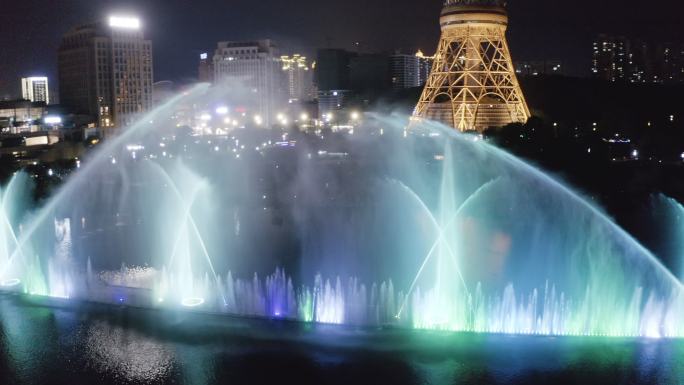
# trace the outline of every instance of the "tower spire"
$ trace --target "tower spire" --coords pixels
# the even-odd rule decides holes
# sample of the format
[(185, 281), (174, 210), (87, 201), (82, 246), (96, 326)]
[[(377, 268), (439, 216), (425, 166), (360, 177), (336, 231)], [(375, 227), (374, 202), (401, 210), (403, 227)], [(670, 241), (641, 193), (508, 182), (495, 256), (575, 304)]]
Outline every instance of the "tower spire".
[(505, 0), (445, 0), (440, 20), (442, 32), (433, 68), (414, 113), (414, 117), (436, 120), (462, 131), (476, 130), (480, 132), (489, 127), (498, 127), (515, 122), (526, 122), (530, 115), (527, 105), (517, 79), (505, 35), (508, 22)]

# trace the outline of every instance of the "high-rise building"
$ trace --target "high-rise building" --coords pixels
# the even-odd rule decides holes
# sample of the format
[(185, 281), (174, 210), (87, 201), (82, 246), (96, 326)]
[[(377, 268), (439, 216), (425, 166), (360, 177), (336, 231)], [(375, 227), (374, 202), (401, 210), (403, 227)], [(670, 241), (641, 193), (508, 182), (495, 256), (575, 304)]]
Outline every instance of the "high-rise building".
[(115, 129), (127, 126), (134, 122), (137, 116), (149, 110), (152, 106), (152, 84), (153, 80), (152, 45), (149, 40), (145, 40), (139, 19), (131, 17), (118, 17), (114, 16), (105, 21), (75, 27), (63, 36), (59, 51), (59, 67), (60, 103), (72, 113), (91, 115), (96, 117), (106, 136), (112, 134)]
[(48, 105), (50, 101), (48, 83), (48, 77), (29, 77), (27, 78), (22, 78), (22, 95), (23, 99), (28, 100), (32, 102), (43, 102)]
[(654, 81), (665, 83), (680, 83), (684, 82), (684, 44), (681, 43), (677, 44), (667, 42), (669, 43), (661, 43), (656, 46), (654, 52)]
[(239, 81), (250, 92), (254, 94), (252, 108), (261, 116), (261, 120), (267, 125), (272, 121), (278, 110), (284, 103), (285, 98), (283, 73), (280, 58), (277, 54), (275, 45), (270, 39), (254, 41), (240, 42), (229, 41), (219, 42), (213, 58), (214, 76), (215, 81)]
[(626, 80), (629, 75), (630, 57), (630, 43), (626, 38), (609, 36), (601, 34), (595, 40), (593, 44), (593, 59), (592, 72), (595, 77), (609, 81), (619, 81)]
[(214, 79), (214, 73), (212, 61), (209, 58), (208, 53), (201, 53), (200, 56), (200, 62), (198, 68), (198, 78), (199, 82), (206, 83), (212, 83)]
[(313, 71), (308, 65), (307, 58), (298, 54), (291, 56), (281, 56), (282, 67), (287, 83), (288, 98), (290, 102), (305, 102), (313, 100)]
[(363, 98), (367, 97), (369, 98), (384, 92), (391, 87), (390, 61), (388, 55), (380, 53), (366, 53), (350, 58), (349, 69), (350, 86), (352, 91)]
[(316, 84), (319, 91), (342, 90), (350, 90), (350, 61), (356, 54), (340, 49), (319, 49), (317, 53), (315, 76)]
[(637, 83), (658, 82), (658, 75), (655, 74), (653, 70), (653, 58), (651, 54), (650, 44), (643, 40), (635, 40), (629, 43), (628, 59), (629, 57), (628, 64), (626, 71), (626, 79), (632, 83)]
[(418, 87), (420, 86), (420, 59), (417, 55), (412, 55), (396, 53), (390, 57), (390, 63), (392, 86), (395, 90)]
[(434, 61), (434, 56), (427, 56), (420, 50), (416, 54), (416, 56), (419, 60), (419, 80), (420, 86), (423, 86), (426, 82), (431, 73)]
[(593, 44), (593, 59), (592, 72), (595, 77), (609, 81), (619, 81), (624, 80), (628, 77), (630, 57), (629, 59), (630, 46), (629, 41), (623, 37), (613, 37), (605, 35), (599, 35)]

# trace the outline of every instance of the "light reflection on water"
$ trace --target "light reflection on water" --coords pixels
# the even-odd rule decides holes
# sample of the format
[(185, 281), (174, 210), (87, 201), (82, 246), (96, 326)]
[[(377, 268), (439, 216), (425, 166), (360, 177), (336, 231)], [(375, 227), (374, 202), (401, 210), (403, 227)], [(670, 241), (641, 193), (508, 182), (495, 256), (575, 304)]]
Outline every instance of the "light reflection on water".
[(626, 384), (637, 383), (684, 384), (684, 341), (528, 337), (452, 334), (398, 330), (363, 330), (326, 325), (309, 325), (142, 310), (85, 305), (79, 308), (40, 307), (10, 296), (0, 295), (0, 384), (150, 384), (154, 383), (203, 384), (225, 383), (270, 384), (283, 381), (316, 384), (454, 384), (487, 383), (499, 384), (540, 383)]
[(113, 325), (107, 322), (97, 320), (87, 327), (84, 339), (84, 353), (90, 363), (97, 372), (107, 373), (118, 378), (123, 378), (130, 381), (146, 382), (157, 381), (169, 377), (173, 369), (175, 358), (172, 347), (136, 331), (117, 325)]

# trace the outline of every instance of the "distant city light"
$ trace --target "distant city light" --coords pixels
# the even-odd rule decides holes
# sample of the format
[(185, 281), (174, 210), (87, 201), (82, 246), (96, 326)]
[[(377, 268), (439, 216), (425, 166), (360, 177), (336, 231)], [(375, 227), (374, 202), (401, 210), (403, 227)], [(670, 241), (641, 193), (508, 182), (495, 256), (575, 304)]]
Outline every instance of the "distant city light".
[(111, 16), (109, 19), (109, 26), (111, 27), (129, 29), (140, 29), (140, 22), (139, 18), (131, 17)]
[(308, 115), (306, 113), (302, 113), (300, 116), (300, 120), (305, 121), (309, 119)]
[(141, 145), (137, 144), (130, 144), (132, 145), (127, 145), (126, 147), (129, 152), (138, 151), (144, 150), (145, 147)]
[(351, 119), (355, 121), (360, 119), (360, 115), (357, 111), (351, 113)]
[(202, 53), (200, 56), (201, 60), (206, 60), (208, 58), (208, 54), (206, 53)]
[(46, 116), (44, 119), (45, 124), (61, 124), (62, 122), (62, 118), (58, 116)]
[(222, 106), (221, 106), (216, 109), (216, 113), (220, 115), (226, 115), (229, 111), (228, 107)]
[(212, 119), (211, 115), (207, 114), (202, 114), (200, 117), (200, 119), (204, 121), (208, 121)]

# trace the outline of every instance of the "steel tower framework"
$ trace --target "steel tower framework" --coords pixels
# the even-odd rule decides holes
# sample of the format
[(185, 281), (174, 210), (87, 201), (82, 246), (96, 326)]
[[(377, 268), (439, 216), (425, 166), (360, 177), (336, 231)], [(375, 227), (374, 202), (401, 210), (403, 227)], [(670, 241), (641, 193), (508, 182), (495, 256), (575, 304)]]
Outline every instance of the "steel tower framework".
[(505, 35), (508, 22), (508, 17), (504, 1), (492, 0), (446, 0), (440, 19), (442, 33), (432, 70), (414, 113), (414, 117), (436, 120), (462, 131), (482, 131), (489, 127), (498, 127), (515, 122), (525, 123), (531, 115), (516, 76)]

